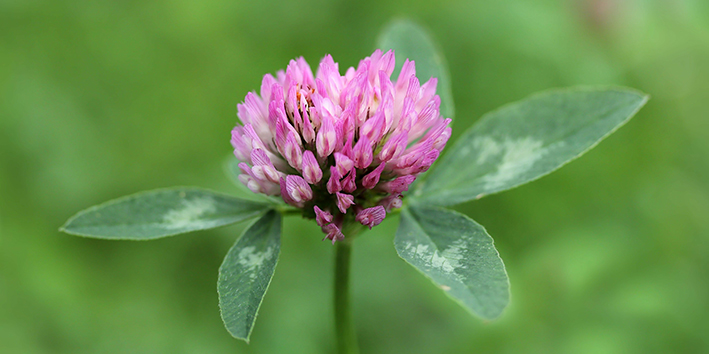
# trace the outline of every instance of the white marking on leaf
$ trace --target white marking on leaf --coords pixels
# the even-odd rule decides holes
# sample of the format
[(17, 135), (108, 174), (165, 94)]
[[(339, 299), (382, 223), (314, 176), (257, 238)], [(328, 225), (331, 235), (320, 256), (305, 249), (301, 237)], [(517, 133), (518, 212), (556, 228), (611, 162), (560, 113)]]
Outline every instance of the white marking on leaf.
[(433, 252), (431, 257), (429, 267), (436, 268), (446, 273), (452, 273), (455, 269), (455, 268), (448, 259), (443, 256), (442, 257), (437, 250)]
[(197, 227), (199, 228), (211, 226), (215, 221), (202, 220), (200, 219), (204, 214), (216, 212), (216, 207), (214, 201), (210, 198), (198, 198), (200, 199), (184, 200), (182, 202), (181, 208), (172, 210), (163, 216), (163, 226), (169, 229), (177, 229)]
[[(409, 251), (412, 257), (417, 259), (426, 267), (436, 269), (448, 274), (452, 274), (459, 269), (465, 269), (467, 265), (463, 264), (466, 248), (466, 240), (461, 238), (453, 242), (451, 246), (440, 252), (437, 249), (432, 252), (429, 251), (429, 245), (419, 244), (415, 246), (409, 242), (405, 246), (405, 250)], [(457, 274), (458, 278), (463, 277), (459, 274)]]
[(418, 256), (419, 257), (424, 257), (424, 255), (428, 254), (428, 245), (418, 244), (413, 251), (414, 255)]
[(544, 142), (530, 137), (514, 140), (506, 139), (499, 145), (500, 149), (497, 153), (505, 152), (495, 172), (484, 176), (483, 179), (486, 189), (495, 189), (518, 177), (532, 168), (534, 164), (544, 156), (549, 151), (545, 148), (542, 148)]
[(466, 249), (466, 240), (462, 238), (455, 240), (449, 248), (443, 250), (442, 254), (449, 262), (451, 266), (455, 269), (461, 269), (465, 268), (465, 265), (461, 263), (464, 259)]
[(486, 136), (477, 138), (473, 142), (473, 146), (479, 151), (479, 155), (477, 160), (477, 164), (480, 165), (484, 163), (491, 157), (500, 154), (501, 150), (501, 145), (491, 137)]
[(256, 252), (255, 246), (249, 246), (244, 248), (239, 252), (238, 259), (238, 263), (245, 268), (245, 270), (250, 272), (249, 276), (253, 281), (257, 276), (257, 271), (263, 264), (267, 260), (271, 260), (274, 254), (274, 250), (273, 247), (268, 247), (265, 251), (261, 252)]

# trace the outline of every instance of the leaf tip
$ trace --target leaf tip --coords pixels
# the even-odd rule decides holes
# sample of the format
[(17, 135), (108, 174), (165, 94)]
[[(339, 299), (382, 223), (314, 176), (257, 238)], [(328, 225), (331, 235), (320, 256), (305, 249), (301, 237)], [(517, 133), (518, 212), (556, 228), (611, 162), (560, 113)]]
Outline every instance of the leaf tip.
[[(252, 326), (246, 330), (246, 334), (244, 335), (245, 334), (236, 333), (227, 323), (224, 317), (224, 314), (223, 309), (221, 305), (221, 301), (220, 301), (219, 308), (220, 308), (220, 312), (223, 324), (230, 335), (234, 338), (245, 342), (247, 345), (250, 344), (250, 336), (253, 329), (253, 326)], [(221, 296), (220, 299), (221, 300)]]
[(251, 329), (248, 330), (248, 334), (247, 332), (246, 335), (238, 334), (234, 332), (227, 326), (225, 322), (224, 323), (226, 328), (230, 335), (234, 338), (242, 341), (246, 343), (247, 345), (251, 343), (250, 342)]
[(71, 226), (72, 222), (75, 217), (73, 217), (68, 220), (61, 226), (58, 229), (59, 232), (62, 232), (66, 234), (77, 236), (82, 236), (80, 235), (74, 231), (72, 231)]

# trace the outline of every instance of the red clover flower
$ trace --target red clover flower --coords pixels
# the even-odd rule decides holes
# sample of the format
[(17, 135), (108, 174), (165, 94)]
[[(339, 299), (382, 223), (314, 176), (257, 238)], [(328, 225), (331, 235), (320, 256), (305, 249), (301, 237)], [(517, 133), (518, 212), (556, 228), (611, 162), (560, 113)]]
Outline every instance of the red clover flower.
[(313, 217), (331, 242), (344, 239), (343, 224), (353, 220), (371, 228), (381, 223), (387, 212), (402, 205), (402, 195), (419, 174), (426, 171), (438, 157), (451, 134), (450, 119), (440, 116), (440, 99), (436, 92), (437, 78), (432, 78), (421, 85), (415, 74), (415, 63), (406, 59), (397, 80), (390, 80), (395, 66), (395, 53), (376, 50), (371, 56), (361, 60), (357, 68), (351, 67), (342, 75), (330, 54), (323, 58), (314, 77), (309, 65), (302, 57), (290, 62), (285, 72), (279, 71), (275, 77), (269, 74), (264, 75), (259, 95), (253, 92), (247, 94), (243, 103), (237, 104), (238, 116), (242, 124), (233, 128), (231, 141), (242, 173), (238, 179), (255, 193), (280, 196), (287, 204), (303, 209), (304, 216)]

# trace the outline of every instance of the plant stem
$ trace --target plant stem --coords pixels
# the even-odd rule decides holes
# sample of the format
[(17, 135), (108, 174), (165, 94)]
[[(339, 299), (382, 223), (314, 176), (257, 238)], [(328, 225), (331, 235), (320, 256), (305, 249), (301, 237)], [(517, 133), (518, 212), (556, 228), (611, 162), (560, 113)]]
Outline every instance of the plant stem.
[(359, 353), (357, 342), (355, 329), (353, 325), (351, 308), (350, 305), (349, 280), (350, 260), (352, 244), (352, 237), (336, 243), (335, 278), (334, 300), (335, 310), (335, 323), (337, 339), (337, 354), (355, 354)]

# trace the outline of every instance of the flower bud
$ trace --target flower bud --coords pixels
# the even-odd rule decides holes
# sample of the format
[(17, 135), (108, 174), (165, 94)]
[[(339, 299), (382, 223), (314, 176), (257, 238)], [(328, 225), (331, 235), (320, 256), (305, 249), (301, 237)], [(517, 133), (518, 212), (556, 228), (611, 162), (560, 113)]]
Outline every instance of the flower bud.
[(356, 171), (353, 167), (351, 169), (345, 177), (341, 182), (342, 184), (342, 188), (345, 192), (350, 193), (354, 192), (357, 188), (355, 179), (356, 175)]
[(354, 197), (351, 195), (337, 192), (336, 194), (337, 202), (337, 206), (340, 211), (344, 214), (349, 207), (353, 204), (354, 204)]
[(358, 212), (355, 218), (355, 220), (361, 223), (362, 225), (367, 226), (371, 229), (372, 227), (377, 225), (381, 223), (386, 216), (386, 212), (384, 206), (375, 206), (375, 207), (364, 209)]
[(302, 177), (295, 175), (288, 175), (286, 178), (286, 189), (287, 193), (294, 202), (299, 203), (307, 201), (311, 199), (313, 195), (312, 190), (309, 185)]
[(353, 168), (354, 164), (354, 163), (348, 156), (338, 152), (334, 153), (336, 167), (337, 167), (339, 174), (343, 176)]
[(316, 143), (317, 152), (321, 157), (325, 157), (330, 155), (334, 150), (336, 146), (336, 142), (337, 136), (332, 120), (329, 115), (322, 116), (322, 123), (317, 134)]
[(302, 166), (301, 168), (303, 177), (308, 183), (312, 184), (316, 184), (322, 179), (323, 173), (312, 151), (307, 150), (303, 153), (302, 162)]
[(328, 180), (326, 188), (327, 188), (328, 193), (333, 194), (342, 190), (342, 186), (340, 181), (341, 177), (341, 176), (338, 171), (338, 170), (335, 166), (331, 166), (330, 168), (331, 174), (330, 179)]
[(385, 163), (381, 163), (381, 164), (371, 172), (363, 177), (362, 182), (362, 186), (367, 189), (373, 189), (379, 182), (381, 174), (385, 167)]
[(296, 137), (296, 134), (292, 132), (289, 132), (284, 148), (284, 154), (286, 159), (290, 166), (298, 170), (302, 169), (301, 168), (302, 162), (302, 156), (303, 152), (299, 141), (297, 141), (301, 138)]
[(331, 240), (333, 245), (336, 241), (340, 241), (344, 240), (345, 236), (341, 231), (339, 227), (334, 224), (330, 224), (322, 227), (322, 231), (326, 234), (326, 237), (322, 240), (327, 239)]
[(403, 192), (408, 190), (409, 185), (414, 181), (416, 177), (409, 175), (404, 175), (406, 176), (401, 176), (391, 181), (381, 184), (380, 188), (384, 191), (391, 194), (399, 194)]
[(393, 209), (400, 208), (403, 204), (403, 203), (399, 194), (395, 194), (397, 195), (391, 195), (387, 197), (384, 198), (378, 202), (378, 205), (380, 205), (384, 207), (387, 212), (388, 212)]
[(404, 131), (391, 137), (384, 145), (380, 152), (379, 157), (381, 161), (386, 162), (391, 160), (401, 155), (406, 148), (408, 141), (408, 133)]
[(365, 136), (361, 136), (359, 140), (355, 145), (353, 149), (355, 167), (362, 169), (367, 168), (372, 162), (373, 158), (372, 147), (369, 139)]
[(316, 215), (316, 221), (318, 225), (322, 227), (331, 222), (332, 222), (333, 218), (332, 214), (330, 212), (321, 210), (317, 205), (313, 207)]

